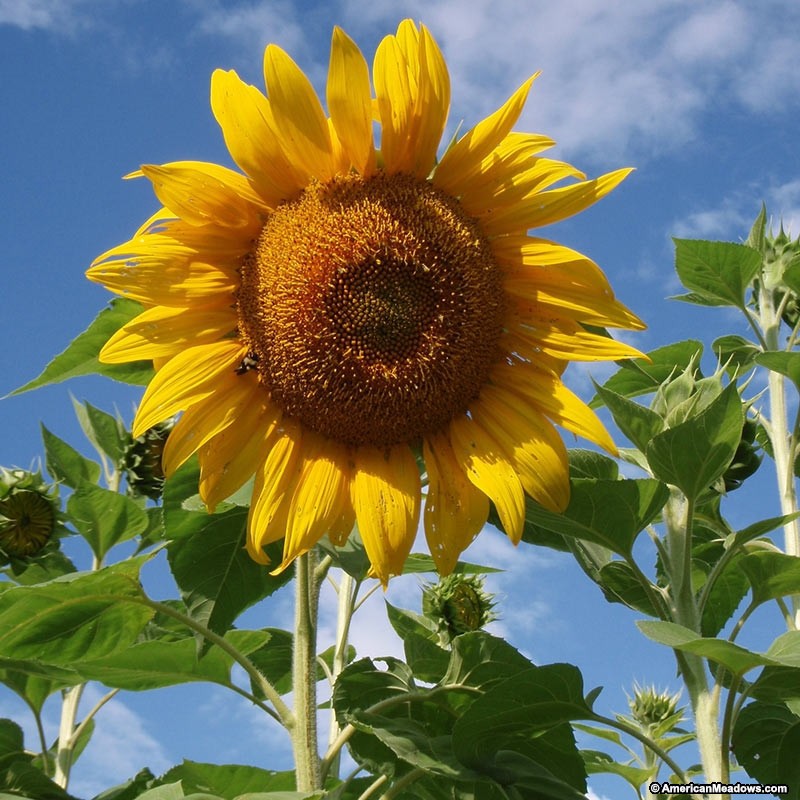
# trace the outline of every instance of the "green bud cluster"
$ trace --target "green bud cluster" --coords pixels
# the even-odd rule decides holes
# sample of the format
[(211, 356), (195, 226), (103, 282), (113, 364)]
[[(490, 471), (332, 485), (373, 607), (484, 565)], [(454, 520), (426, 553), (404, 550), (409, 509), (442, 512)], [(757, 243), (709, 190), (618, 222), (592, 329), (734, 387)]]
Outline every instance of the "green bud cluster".
[(673, 727), (679, 723), (683, 715), (683, 710), (678, 707), (680, 692), (673, 694), (663, 691), (659, 691), (653, 686), (640, 686), (634, 683), (633, 692), (633, 697), (629, 697), (629, 706), (633, 720), (645, 729), (663, 725), (668, 722)]
[(151, 428), (137, 438), (131, 438), (125, 450), (120, 466), (126, 477), (129, 493), (133, 496), (143, 496), (156, 501), (161, 497), (165, 478), (162, 466), (162, 456), (167, 439), (174, 423), (168, 420)]
[(449, 641), (461, 634), (481, 629), (495, 618), (492, 610), (495, 604), (493, 596), (485, 591), (483, 577), (453, 574), (440, 579), (439, 583), (426, 585), (423, 589), (422, 613), (436, 624), (440, 633)]

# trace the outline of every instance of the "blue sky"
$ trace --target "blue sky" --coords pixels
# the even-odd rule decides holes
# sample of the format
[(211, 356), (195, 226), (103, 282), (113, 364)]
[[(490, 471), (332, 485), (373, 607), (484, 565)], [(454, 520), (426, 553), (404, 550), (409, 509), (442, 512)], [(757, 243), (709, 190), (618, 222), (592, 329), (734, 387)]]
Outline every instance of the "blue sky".
[[(800, 71), (797, 67), (800, 4), (793, 0), (646, 0), (561, 0), (454, 0), (293, 2), (261, 0), (0, 0), (0, 67), (3, 83), (0, 159), (4, 201), (0, 222), (4, 281), (1, 395), (24, 383), (89, 322), (110, 297), (82, 274), (94, 256), (128, 237), (157, 206), (145, 182), (123, 182), (120, 177), (142, 164), (191, 159), (230, 163), (208, 103), (209, 77), (215, 67), (234, 68), (249, 82), (260, 84), (261, 52), (268, 41), (283, 45), (323, 90), (332, 25), (338, 24), (357, 40), (369, 61), (378, 41), (406, 15), (426, 23), (440, 44), (450, 67), (453, 88), (450, 127), (472, 125), (495, 108), (531, 73), (541, 70), (518, 128), (550, 134), (559, 144), (553, 153), (593, 175), (627, 165), (638, 169), (614, 194), (586, 213), (545, 232), (600, 262), (621, 299), (649, 323), (648, 331), (626, 337), (644, 351), (683, 338), (745, 333), (737, 317), (664, 300), (677, 291), (670, 236), (743, 239), (762, 201), (798, 235), (800, 231)], [(622, 710), (632, 680), (671, 683), (675, 669), (668, 655), (633, 632), (634, 614), (607, 605), (565, 557), (531, 548), (514, 549), (495, 531), (486, 531), (469, 556), (509, 569), (491, 584), (500, 594), (502, 620), (494, 627), (539, 662), (570, 661), (582, 667), (588, 686), (604, 684), (603, 710)], [(121, 695), (101, 714), (98, 745), (78, 763), (74, 791), (88, 795), (148, 764), (156, 771), (186, 758), (274, 765), (268, 754), (286, 755), (268, 722), (213, 688), (145, 696)], [(137, 392), (93, 378), (0, 401), (0, 464), (27, 466), (40, 452), (39, 421), (72, 442), (79, 439), (67, 392), (129, 417)], [(355, 643), (362, 655), (397, 652), (377, 597), (356, 621)], [(390, 596), (398, 604), (418, 605), (418, 580), (409, 578), (394, 583)], [(767, 487), (763, 509), (739, 500), (741, 523), (778, 513)], [(271, 624), (289, 609), (290, 599), (282, 596), (268, 619), (250, 618), (250, 625)], [(571, 383), (588, 399), (590, 388), (586, 370), (572, 370)], [(0, 690), (0, 714), (16, 712), (12, 699)], [(599, 380), (609, 371), (601, 365), (588, 371)], [(114, 738), (125, 733), (124, 747), (113, 747)]]

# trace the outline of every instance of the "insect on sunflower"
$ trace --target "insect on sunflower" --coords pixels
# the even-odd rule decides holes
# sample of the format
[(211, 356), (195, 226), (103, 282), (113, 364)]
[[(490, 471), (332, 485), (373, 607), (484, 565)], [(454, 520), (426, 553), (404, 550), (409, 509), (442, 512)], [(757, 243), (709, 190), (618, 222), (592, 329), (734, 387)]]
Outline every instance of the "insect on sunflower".
[[(594, 413), (560, 381), (569, 360), (610, 360), (639, 355), (632, 347), (586, 331), (584, 324), (639, 329), (641, 321), (616, 300), (604, 275), (587, 257), (528, 231), (580, 212), (617, 186), (630, 170), (618, 170), (589, 181), (571, 165), (540, 156), (554, 142), (542, 135), (513, 132), (533, 79), (526, 81), (501, 107), (452, 144), (436, 162), (450, 104), (449, 76), (442, 54), (428, 30), (406, 20), (378, 46), (371, 75), (361, 51), (342, 30), (334, 28), (326, 92), (327, 115), (305, 74), (283, 50), (271, 44), (264, 53), (266, 95), (228, 70), (213, 73), (210, 104), (238, 171), (192, 160), (140, 168), (163, 206), (131, 239), (97, 257), (88, 278), (144, 304), (146, 310), (111, 337), (100, 357), (109, 364), (152, 358), (158, 367), (135, 416), (134, 435), (182, 411), (164, 450), (167, 477), (195, 452), (200, 456), (200, 494), (210, 510), (255, 475), (246, 546), (253, 559), (267, 564), (263, 546), (285, 537), (282, 569), (326, 534), (340, 545), (357, 522), (375, 576), (383, 582), (401, 572), (417, 530), (423, 500), (416, 452), (422, 455), (428, 477), (423, 517), (429, 547), (440, 573), (447, 574), (487, 520), (490, 499), (513, 542), (522, 536), (525, 492), (549, 509), (563, 510), (569, 498), (567, 454), (554, 422), (614, 453), (614, 444)], [(380, 147), (375, 146), (373, 122), (380, 127)]]

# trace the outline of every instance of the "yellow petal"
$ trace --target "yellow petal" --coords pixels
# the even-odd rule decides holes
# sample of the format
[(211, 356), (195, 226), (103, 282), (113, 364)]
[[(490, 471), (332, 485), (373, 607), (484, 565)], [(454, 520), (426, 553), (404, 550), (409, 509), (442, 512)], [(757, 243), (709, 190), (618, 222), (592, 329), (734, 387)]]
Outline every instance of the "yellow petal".
[(369, 70), (366, 60), (356, 45), (339, 27), (335, 27), (333, 33), (327, 87), (327, 105), (337, 136), (355, 170), (365, 176), (375, 171), (375, 153), (372, 126), (372, 105)]
[(433, 178), (434, 185), (458, 197), (463, 182), (479, 171), (482, 160), (498, 146), (509, 133), (519, 117), (524, 106), (532, 82), (537, 77), (538, 73), (525, 82), (509, 99), (503, 106), (478, 124), (448, 149), (437, 166)]
[(255, 188), (269, 206), (274, 207), (282, 200), (292, 197), (307, 183), (291, 166), (284, 153), (279, 139), (270, 123), (272, 115), (267, 99), (257, 88), (244, 83), (234, 71), (217, 70), (212, 74), (211, 87), (211, 104), (214, 115), (221, 129), (228, 149), (237, 165), (252, 179)]
[(162, 165), (143, 165), (140, 172), (151, 181), (155, 194), (163, 205), (187, 223), (194, 225), (203, 225), (209, 222), (226, 227), (251, 229), (256, 234), (263, 223), (266, 207), (252, 189), (244, 176), (215, 164), (188, 161), (170, 163)]
[(525, 517), (525, 507), (523, 487), (510, 459), (494, 438), (490, 436), (477, 419), (465, 415), (454, 418), (450, 426), (450, 439), (455, 457), (465, 470), (469, 481), (492, 500), (497, 508), (503, 527), (514, 543), (520, 541)]
[(420, 478), (415, 458), (406, 443), (387, 448), (359, 447), (355, 454), (355, 466), (352, 485), (353, 503), (361, 536), (372, 567), (371, 572), (386, 586), (391, 575), (401, 574), (416, 535), (420, 508)]
[[(562, 512), (568, 504), (570, 491), (568, 462), (566, 448), (551, 423), (521, 398), (497, 386), (486, 385), (482, 388), (479, 400), (473, 406), (473, 412), (487, 432), (509, 456), (526, 492), (538, 502), (552, 511)], [(520, 538), (511, 537), (516, 543)]]
[(555, 423), (572, 432), (594, 442), (613, 455), (617, 455), (616, 446), (597, 415), (579, 398), (564, 385), (559, 378), (532, 365), (517, 362), (511, 365), (501, 364), (495, 367), (491, 374), (492, 382), (512, 392), (535, 406)]
[(469, 214), (480, 219), (487, 215), (497, 214), (497, 210), (521, 203), (555, 183), (566, 178), (584, 179), (585, 175), (570, 164), (545, 158), (528, 159), (527, 165), (516, 164), (500, 167), (490, 170), (491, 186), (484, 185), (462, 193), (460, 201)]
[(231, 370), (219, 376), (215, 390), (211, 395), (195, 403), (185, 412), (169, 434), (163, 453), (163, 462), (164, 472), (167, 477), (171, 475), (206, 442), (231, 425), (237, 425), (243, 408), (249, 404), (255, 404), (263, 391), (254, 372), (240, 375)]
[(287, 567), (295, 558), (311, 549), (317, 542), (347, 515), (345, 510), (350, 504), (350, 471), (348, 465), (348, 453), (345, 447), (332, 440), (307, 432), (303, 440), (303, 463), (300, 476), (289, 507), (286, 536), (282, 564), (273, 572), (279, 572)]
[(329, 180), (334, 174), (331, 144), (327, 120), (320, 103), (309, 80), (293, 60), (281, 48), (269, 44), (264, 53), (264, 73), (270, 107), (274, 118), (276, 132), (280, 135), (283, 147), (292, 165), (302, 170), (309, 178), (313, 177), (323, 181)]
[(440, 575), (447, 575), (452, 572), (460, 555), (480, 531), (487, 520), (489, 509), (488, 497), (470, 482), (454, 454), (447, 436), (441, 433), (426, 437), (423, 442), (423, 452), (429, 480), (424, 512), (425, 531), (429, 549)]
[(386, 36), (377, 49), (374, 65), (374, 76), (377, 102), (382, 126), (381, 152), (386, 170), (390, 172), (408, 172), (422, 179), (428, 177), (436, 159), (436, 154), (446, 122), (450, 104), (450, 83), (446, 65), (436, 42), (424, 26), (419, 31), (411, 20), (406, 20), (399, 25), (397, 36)]
[(247, 550), (251, 557), (259, 563), (266, 564), (270, 561), (261, 549), (266, 545), (285, 536), (290, 501), (298, 481), (302, 462), (300, 427), (291, 420), (285, 419), (269, 433), (264, 445), (266, 456), (261, 467), (256, 473), (253, 496), (248, 518)]
[(512, 233), (520, 233), (532, 228), (544, 226), (567, 218), (586, 209), (606, 195), (631, 173), (632, 169), (621, 169), (592, 180), (580, 182), (569, 186), (538, 193), (515, 205), (498, 209), (493, 213), (484, 214), (481, 219), (482, 226), (489, 237)]
[(235, 313), (230, 309), (197, 310), (157, 306), (147, 310), (119, 329), (106, 343), (100, 353), (100, 360), (105, 363), (123, 363), (132, 361), (175, 356), (188, 346), (213, 342), (224, 337), (236, 328), (237, 320)]
[(138, 437), (151, 427), (198, 402), (216, 391), (226, 373), (234, 371), (246, 353), (246, 347), (236, 340), (226, 340), (222, 342), (188, 348), (165, 364), (156, 374), (146, 389), (134, 421), (132, 436)]
[(200, 475), (199, 488), (200, 496), (212, 513), (218, 504), (237, 491), (254, 473), (263, 462), (268, 451), (266, 444), (267, 438), (280, 420), (280, 411), (266, 399), (263, 391), (257, 401), (246, 404), (241, 410), (235, 424), (222, 430), (199, 448)]

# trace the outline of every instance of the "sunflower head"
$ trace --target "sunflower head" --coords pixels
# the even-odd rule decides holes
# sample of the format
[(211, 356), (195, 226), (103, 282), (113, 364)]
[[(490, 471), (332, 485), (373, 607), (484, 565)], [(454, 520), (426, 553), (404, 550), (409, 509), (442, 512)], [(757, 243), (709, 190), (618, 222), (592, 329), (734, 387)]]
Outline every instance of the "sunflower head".
[(121, 460), (121, 468), (125, 475), (129, 493), (135, 497), (145, 497), (156, 501), (161, 497), (164, 483), (164, 473), (162, 465), (162, 458), (167, 439), (173, 426), (172, 419), (153, 426), (137, 437), (130, 437)]
[[(521, 540), (526, 493), (557, 512), (570, 497), (566, 451), (554, 424), (615, 451), (614, 444), (593, 412), (562, 384), (561, 376), (569, 360), (611, 360), (638, 355), (638, 350), (590, 332), (589, 326), (641, 328), (641, 321), (616, 300), (604, 274), (588, 257), (529, 232), (579, 212), (616, 187), (631, 170), (623, 169), (590, 180), (570, 164), (541, 156), (554, 142), (545, 136), (514, 131), (533, 79), (526, 81), (492, 114), (440, 152), (450, 106), (450, 80), (444, 58), (429, 30), (406, 20), (376, 48), (372, 69), (354, 42), (338, 27), (333, 32), (324, 106), (306, 76), (285, 51), (271, 44), (264, 53), (264, 91), (221, 69), (211, 77), (211, 106), (237, 171), (195, 160), (144, 166), (133, 175), (149, 179), (161, 206), (131, 239), (99, 256), (87, 274), (113, 291), (141, 302), (146, 310), (110, 338), (100, 357), (109, 364), (151, 358), (158, 368), (135, 417), (134, 437), (180, 413), (163, 451), (166, 476), (196, 452), (200, 462), (200, 495), (211, 509), (254, 476), (246, 546), (254, 559), (266, 564), (265, 545), (284, 539), (283, 568), (325, 536), (340, 544), (357, 524), (375, 575), (383, 581), (401, 572), (421, 519), (438, 570), (446, 575), (486, 521), (491, 500), (513, 542)], [(418, 451), (428, 480), (424, 499)]]
[(59, 515), (59, 507), (55, 487), (45, 483), (40, 473), (33, 473), (25, 470), (0, 468), (0, 554), (13, 558), (29, 558), (37, 555), (46, 547), (56, 531)]
[(684, 712), (678, 705), (680, 698), (680, 692), (672, 694), (666, 691), (659, 691), (653, 686), (641, 686), (634, 683), (633, 696), (628, 698), (629, 706), (632, 718), (644, 729), (652, 728), (663, 725), (666, 721), (672, 721), (672, 728), (679, 723)]

